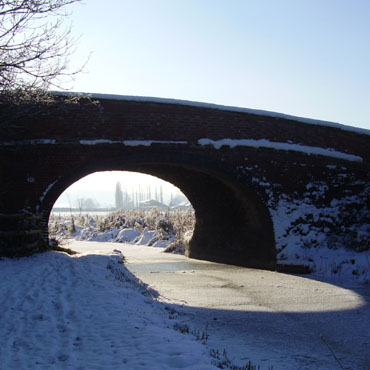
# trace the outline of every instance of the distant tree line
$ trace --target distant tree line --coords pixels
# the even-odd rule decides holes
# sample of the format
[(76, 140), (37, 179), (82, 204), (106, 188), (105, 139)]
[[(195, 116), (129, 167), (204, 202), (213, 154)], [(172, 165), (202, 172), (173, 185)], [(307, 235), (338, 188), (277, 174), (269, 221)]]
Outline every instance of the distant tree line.
[[(144, 186), (138, 186), (134, 188), (122, 188), (121, 182), (117, 182), (115, 192), (115, 205), (116, 209), (132, 209), (140, 207), (140, 203), (146, 200), (155, 200), (160, 203), (164, 204), (163, 190), (163, 186), (154, 186), (150, 185)], [(172, 200), (172, 194), (171, 197)]]
[(183, 194), (179, 192), (164, 195), (163, 188), (161, 185), (156, 185), (138, 186), (130, 188), (123, 188), (120, 182), (116, 182), (114, 206), (101, 206), (97, 200), (93, 198), (85, 198), (81, 197), (74, 200), (74, 206), (72, 206), (72, 202), (68, 194), (67, 195), (69, 206), (61, 207), (54, 207), (59, 211), (81, 212), (102, 210), (109, 211), (116, 209), (130, 210), (145, 207), (170, 207), (181, 203), (187, 200)]

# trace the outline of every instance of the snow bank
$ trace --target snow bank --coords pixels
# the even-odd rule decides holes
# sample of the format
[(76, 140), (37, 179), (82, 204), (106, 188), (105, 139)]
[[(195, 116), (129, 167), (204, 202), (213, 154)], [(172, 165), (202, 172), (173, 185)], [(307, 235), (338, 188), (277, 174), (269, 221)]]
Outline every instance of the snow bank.
[(158, 230), (146, 230), (141, 233), (138, 229), (132, 228), (121, 229), (113, 228), (103, 232), (98, 232), (94, 229), (78, 226), (76, 226), (76, 232), (72, 233), (71, 237), (77, 240), (95, 241), (104, 242), (110, 242), (127, 243), (157, 247), (162, 247), (164, 248), (174, 240), (175, 234), (170, 234), (164, 235)]
[(121, 229), (121, 230), (113, 228), (103, 232), (97, 232), (93, 230), (77, 226), (77, 231), (70, 236), (77, 240), (81, 240), (105, 242), (132, 243), (131, 244), (143, 245), (164, 248), (166, 247), (175, 240), (175, 233), (162, 234), (160, 230), (146, 230), (141, 232), (137, 229), (133, 228)]
[(143, 233), (138, 239), (136, 243), (136, 244), (141, 245), (152, 245), (156, 241), (158, 237), (157, 235), (157, 231), (153, 230), (149, 231), (144, 231)]
[(123, 256), (119, 253), (69, 256), (63, 253), (49, 252), (27, 258), (0, 261), (0, 299), (2, 303), (0, 319), (0, 369), (27, 369), (31, 370), (50, 369), (104, 369), (108, 370), (125, 369), (161, 369), (166, 370), (181, 369), (198, 370), (216, 369), (209, 354), (209, 349), (190, 335), (185, 335), (173, 329), (178, 322), (155, 298), (157, 294), (135, 278), (122, 264)]
[(360, 209), (350, 208), (357, 203), (361, 204), (362, 200), (351, 197), (347, 199), (333, 200), (329, 206), (319, 206), (315, 204), (308, 198), (300, 200), (295, 200), (289, 196), (283, 194), (275, 205), (271, 205), (270, 210), (273, 222), (279, 262), (286, 263), (295, 263), (308, 265), (314, 273), (327, 276), (338, 276), (348, 279), (355, 279), (362, 282), (370, 282), (370, 221)]

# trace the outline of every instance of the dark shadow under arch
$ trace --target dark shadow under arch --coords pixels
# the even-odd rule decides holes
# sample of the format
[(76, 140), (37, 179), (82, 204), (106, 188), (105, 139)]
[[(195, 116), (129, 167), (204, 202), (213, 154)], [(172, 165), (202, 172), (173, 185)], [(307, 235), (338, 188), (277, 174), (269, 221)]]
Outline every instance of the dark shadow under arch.
[(58, 197), (72, 184), (81, 178), (94, 172), (103, 171), (129, 171), (145, 173), (158, 177), (175, 185), (185, 194), (194, 207), (196, 220), (194, 234), (186, 253), (188, 257), (255, 268), (274, 269), (276, 264), (276, 253), (272, 221), (268, 210), (254, 189), (236, 180), (230, 169), (218, 162), (213, 161), (206, 157), (193, 157), (181, 152), (177, 155), (160, 152), (155, 153), (151, 152), (146, 154), (132, 155), (127, 154), (114, 158), (102, 158), (77, 166), (68, 173), (60, 177), (45, 197), (40, 208), (46, 219), (46, 224), (53, 206)]

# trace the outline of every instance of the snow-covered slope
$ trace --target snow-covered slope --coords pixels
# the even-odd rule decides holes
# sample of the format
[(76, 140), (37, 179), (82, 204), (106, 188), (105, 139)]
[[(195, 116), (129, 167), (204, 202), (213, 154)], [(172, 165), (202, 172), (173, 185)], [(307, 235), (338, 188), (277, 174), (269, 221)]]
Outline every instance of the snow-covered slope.
[(209, 350), (191, 335), (184, 335), (173, 329), (176, 322), (165, 309), (163, 305), (154, 299), (156, 293), (148, 289), (145, 284), (139, 282), (122, 264), (122, 257), (121, 253), (80, 255), (73, 257), (57, 252), (48, 252), (27, 258), (0, 261), (0, 294), (1, 304), (0, 327), (0, 370), (38, 370), (55, 369), (88, 370), (149, 369), (153, 370), (174, 369), (216, 369), (209, 354)]

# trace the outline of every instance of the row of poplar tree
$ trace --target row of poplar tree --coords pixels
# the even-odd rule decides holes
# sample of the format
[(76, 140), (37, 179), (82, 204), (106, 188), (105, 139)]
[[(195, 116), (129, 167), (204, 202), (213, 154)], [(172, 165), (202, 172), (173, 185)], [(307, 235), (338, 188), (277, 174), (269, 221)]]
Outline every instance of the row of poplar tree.
[(130, 189), (122, 188), (121, 183), (117, 181), (115, 192), (115, 205), (116, 209), (132, 209), (140, 207), (140, 202), (147, 200), (155, 200), (159, 203), (164, 204), (163, 194), (163, 190), (162, 186), (154, 186), (148, 185), (145, 187), (139, 186)]

